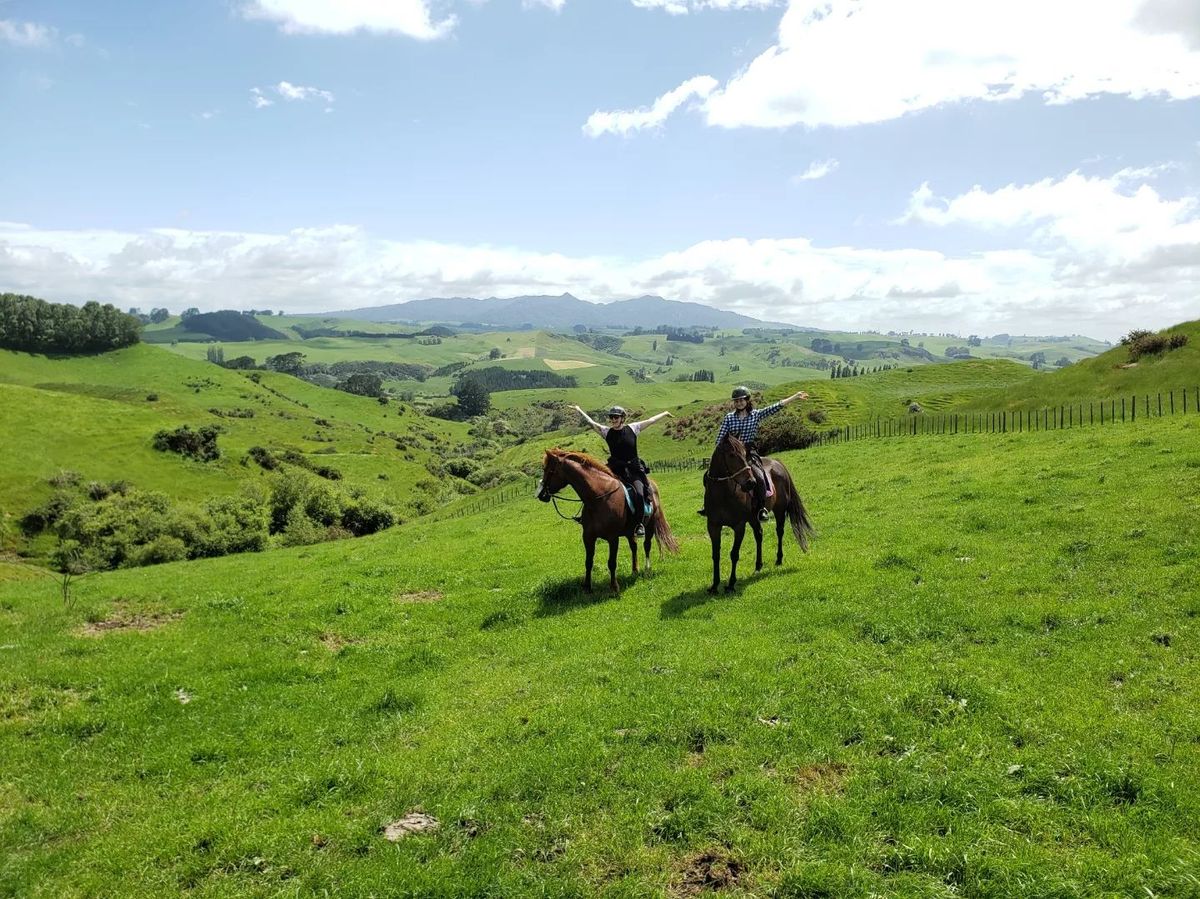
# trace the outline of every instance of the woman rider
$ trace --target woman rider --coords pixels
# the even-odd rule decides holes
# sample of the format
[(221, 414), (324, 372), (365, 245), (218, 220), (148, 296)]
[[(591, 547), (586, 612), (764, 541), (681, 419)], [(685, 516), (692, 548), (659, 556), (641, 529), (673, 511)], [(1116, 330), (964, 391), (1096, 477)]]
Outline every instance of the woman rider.
[[(758, 411), (754, 409), (750, 391), (746, 386), (738, 386), (732, 392), (733, 411), (726, 414), (721, 424), (716, 441), (718, 447), (727, 433), (737, 437), (746, 447), (749, 460), (754, 470), (754, 499), (759, 519), (765, 521), (770, 517), (765, 505), (765, 480), (762, 470), (762, 460), (757, 448), (758, 427), (761, 420), (775, 414), (794, 400), (808, 398), (806, 391), (800, 391)], [(704, 515), (706, 510), (700, 509), (699, 514)]]
[(649, 490), (642, 464), (638, 456), (637, 438), (641, 430), (671, 414), (668, 410), (642, 421), (626, 424), (627, 412), (622, 406), (612, 406), (608, 412), (608, 426), (603, 425), (591, 419), (580, 406), (572, 406), (587, 423), (605, 439), (610, 451), (609, 466), (620, 479), (633, 488), (635, 507), (638, 511), (638, 522), (634, 536), (643, 537), (645, 532), (642, 520)]

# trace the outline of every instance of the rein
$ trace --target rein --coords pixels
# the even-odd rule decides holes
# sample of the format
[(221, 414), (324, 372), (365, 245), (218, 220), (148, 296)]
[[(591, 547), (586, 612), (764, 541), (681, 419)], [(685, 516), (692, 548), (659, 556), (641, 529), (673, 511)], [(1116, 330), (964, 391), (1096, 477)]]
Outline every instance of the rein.
[[(582, 525), (582, 516), (589, 503), (593, 503), (606, 498), (622, 488), (623, 484), (618, 480), (618, 486), (603, 494), (596, 496), (592, 500), (586, 501), (580, 498), (573, 499), (569, 497), (559, 497), (557, 493), (551, 494), (551, 502), (557, 514), (564, 520), (573, 521)], [(578, 503), (583, 507), (578, 515), (570, 516), (565, 516), (557, 506), (558, 501)]]
[(752, 467), (748, 464), (742, 468), (729, 475), (722, 477), (716, 477), (711, 474), (711, 472), (706, 471), (705, 476), (706, 480), (717, 482), (721, 482), (730, 480), (747, 471), (752, 471)]

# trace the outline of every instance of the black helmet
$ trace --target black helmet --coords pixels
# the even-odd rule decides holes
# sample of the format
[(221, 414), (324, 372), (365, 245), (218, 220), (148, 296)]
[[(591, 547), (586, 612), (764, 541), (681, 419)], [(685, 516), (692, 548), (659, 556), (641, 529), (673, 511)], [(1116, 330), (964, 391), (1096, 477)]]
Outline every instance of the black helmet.
[(611, 417), (618, 416), (622, 418), (627, 417), (627, 411), (622, 407), (618, 405), (614, 405), (609, 409), (607, 414)]
[(751, 398), (751, 394), (748, 388), (744, 386), (738, 386), (732, 391), (731, 398), (733, 399), (742, 398), (749, 399)]

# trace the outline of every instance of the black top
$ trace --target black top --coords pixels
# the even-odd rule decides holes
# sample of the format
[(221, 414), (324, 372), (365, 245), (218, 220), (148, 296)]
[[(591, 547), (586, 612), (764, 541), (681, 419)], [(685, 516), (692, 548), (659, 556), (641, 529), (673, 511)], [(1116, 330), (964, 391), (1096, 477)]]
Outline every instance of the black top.
[(638, 458), (637, 447), (637, 435), (630, 427), (626, 426), (619, 429), (609, 428), (605, 437), (612, 459), (621, 463), (636, 463)]

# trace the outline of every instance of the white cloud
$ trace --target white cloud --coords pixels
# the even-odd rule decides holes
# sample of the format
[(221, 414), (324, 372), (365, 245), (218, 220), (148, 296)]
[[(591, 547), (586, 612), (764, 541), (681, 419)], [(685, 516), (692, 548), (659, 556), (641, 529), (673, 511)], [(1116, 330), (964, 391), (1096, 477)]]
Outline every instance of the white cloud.
[(650, 9), (661, 9), (672, 15), (680, 15), (695, 11), (710, 9), (725, 10), (736, 10), (764, 8), (779, 5), (783, 0), (630, 0), (635, 7)]
[(53, 27), (31, 22), (21, 22), (0, 19), (0, 40), (22, 47), (39, 48), (50, 46), (54, 42), (57, 32)]
[(309, 87), (294, 85), (286, 81), (281, 81), (274, 89), (285, 99), (291, 101), (321, 100), (328, 104), (334, 103), (334, 96), (331, 92), (313, 87)]
[(456, 20), (452, 15), (435, 22), (429, 0), (250, 0), (240, 8), (244, 17), (277, 22), (286, 34), (308, 33), (344, 35), (359, 31), (400, 34), (421, 40), (433, 40), (443, 37), (453, 30)]
[(583, 128), (585, 134), (594, 137), (607, 133), (626, 135), (630, 132), (659, 126), (674, 112), (694, 97), (704, 99), (718, 86), (716, 80), (708, 76), (698, 76), (687, 81), (656, 99), (651, 107), (625, 111), (595, 111), (588, 119)]
[[(1194, 0), (970, 0), (791, 0), (780, 23), (777, 42), (724, 85), (706, 96), (704, 108), (709, 124), (725, 127), (849, 126), (885, 121), (948, 103), (1009, 101), (1033, 93), (1051, 104), (1073, 102), (1105, 93), (1140, 99), (1155, 95), (1178, 100), (1200, 97), (1200, 14)], [(661, 0), (682, 7), (684, 0)]]
[(928, 329), (966, 333), (1084, 333), (1113, 339), (1133, 327), (1161, 327), (1195, 317), (1200, 286), (1200, 206), (1194, 198), (1172, 199), (1160, 195), (1141, 174), (1128, 169), (1106, 178), (1067, 177), (989, 191), (979, 188), (951, 198), (936, 198), (928, 185), (914, 191), (905, 220), (918, 240), (924, 226), (989, 229), (995, 239), (1011, 233), (1012, 248), (950, 255), (934, 250), (815, 245), (802, 237), (709, 240), (649, 258), (573, 256), (497, 246), (385, 240), (352, 226), (303, 229), (274, 234), (157, 229), (143, 232), (51, 231), (13, 223), (0, 224), (0, 281), (9, 289), (57, 300), (107, 299), (121, 305), (220, 308), (237, 296), (244, 305), (307, 311), (375, 305), (432, 296), (505, 296), (567, 292), (595, 301), (654, 293), (673, 299), (700, 301), (765, 319), (833, 328)]
[(333, 92), (313, 87), (295, 85), (287, 81), (281, 81), (276, 85), (263, 89), (255, 87), (251, 89), (251, 101), (255, 109), (261, 109), (274, 105), (274, 100), (267, 96), (267, 91), (272, 91), (284, 100), (295, 102), (301, 102), (313, 100), (323, 102), (325, 106), (325, 111), (330, 112), (335, 99)]
[(832, 158), (825, 160), (812, 162), (805, 171), (792, 177), (791, 182), (796, 183), (822, 179), (837, 170), (839, 163), (837, 159)]
[(546, 7), (556, 12), (561, 11), (565, 4), (565, 0), (522, 0), (522, 6), (526, 9), (538, 6)]
[(1028, 185), (1009, 185), (990, 192), (979, 186), (950, 199), (936, 197), (927, 183), (912, 194), (907, 212), (900, 222), (920, 222), (938, 226), (962, 225), (991, 231), (1020, 230), (1034, 246), (1055, 254), (1066, 264), (1094, 263), (1109, 268), (1137, 263), (1160, 251), (1179, 246), (1200, 246), (1200, 205), (1194, 197), (1166, 199), (1149, 183), (1162, 169), (1123, 169), (1108, 177), (1087, 177), (1076, 171), (1059, 180), (1047, 179)]

